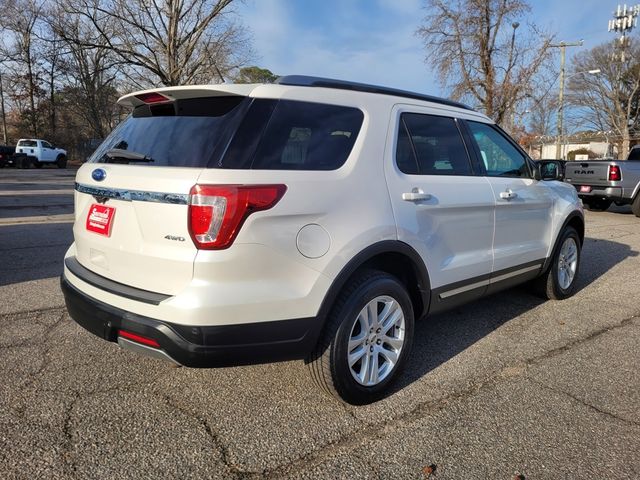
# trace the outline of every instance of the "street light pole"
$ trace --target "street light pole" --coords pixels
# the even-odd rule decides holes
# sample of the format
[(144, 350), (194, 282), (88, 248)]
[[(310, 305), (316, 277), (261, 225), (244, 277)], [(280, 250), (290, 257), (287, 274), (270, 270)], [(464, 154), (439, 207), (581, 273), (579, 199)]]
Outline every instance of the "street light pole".
[(550, 45), (553, 48), (560, 48), (561, 55), (559, 84), (559, 101), (557, 121), (557, 128), (556, 153), (556, 158), (557, 160), (561, 159), (561, 142), (563, 131), (563, 103), (564, 91), (565, 67), (566, 47), (581, 46), (583, 45), (583, 39), (578, 42), (572, 43), (562, 42)]

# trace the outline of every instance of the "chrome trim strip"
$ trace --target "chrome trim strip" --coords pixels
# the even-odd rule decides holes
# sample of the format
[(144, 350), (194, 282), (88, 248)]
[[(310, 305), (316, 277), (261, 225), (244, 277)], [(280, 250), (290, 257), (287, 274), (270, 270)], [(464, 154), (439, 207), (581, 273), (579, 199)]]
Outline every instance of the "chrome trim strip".
[(537, 264), (520, 269), (491, 278), (477, 282), (454, 289), (442, 293), (438, 296), (443, 299), (462, 293), (484, 286), (502, 281), (537, 269), (540, 269), (542, 264)]
[(95, 187), (82, 184), (75, 182), (75, 190), (79, 192), (91, 195), (97, 198), (112, 199), (127, 201), (140, 201), (172, 204), (187, 205), (189, 201), (189, 194), (140, 191), (131, 190), (100, 187)]
[(540, 268), (542, 264), (537, 264), (528, 267), (517, 270), (516, 271), (503, 274), (491, 279), (491, 283), (495, 283), (509, 278), (535, 270)]
[(489, 279), (484, 280), (467, 285), (454, 289), (444, 292), (439, 295), (440, 298), (443, 299), (462, 293), (490, 284), (491, 280)]
[(170, 356), (163, 350), (140, 344), (124, 338), (122, 337), (118, 337), (117, 342), (122, 349), (127, 350), (150, 357), (162, 360), (167, 361), (177, 366), (183, 366)]

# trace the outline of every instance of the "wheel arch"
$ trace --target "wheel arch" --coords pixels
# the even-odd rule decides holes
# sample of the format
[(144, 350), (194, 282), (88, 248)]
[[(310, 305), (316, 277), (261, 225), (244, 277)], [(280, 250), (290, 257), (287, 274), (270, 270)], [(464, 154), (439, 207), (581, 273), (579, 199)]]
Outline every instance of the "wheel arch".
[(362, 250), (347, 263), (333, 281), (320, 307), (317, 317), (317, 326), (311, 334), (310, 343), (315, 345), (328, 317), (330, 311), (338, 296), (350, 279), (363, 269), (373, 269), (383, 271), (396, 277), (406, 288), (413, 304), (416, 321), (428, 312), (430, 296), (430, 282), (427, 269), (419, 253), (406, 243), (395, 240), (388, 240), (376, 243)]
[(554, 246), (543, 267), (542, 272), (546, 272), (550, 266), (552, 261), (559, 246), (559, 240), (561, 233), (569, 226), (573, 228), (577, 231), (580, 241), (580, 246), (584, 245), (585, 231), (585, 226), (584, 217), (582, 213), (576, 210), (570, 213), (564, 221), (561, 227), (558, 229), (556, 237), (554, 241)]

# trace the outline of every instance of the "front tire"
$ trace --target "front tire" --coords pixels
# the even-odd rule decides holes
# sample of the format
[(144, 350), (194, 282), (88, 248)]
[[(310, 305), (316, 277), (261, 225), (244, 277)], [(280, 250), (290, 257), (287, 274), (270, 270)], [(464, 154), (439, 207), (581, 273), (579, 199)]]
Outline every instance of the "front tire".
[(640, 194), (637, 194), (635, 198), (631, 204), (631, 207), (632, 211), (636, 217), (640, 217)]
[(57, 158), (56, 165), (57, 163), (58, 168), (62, 169), (66, 168), (67, 164), (67, 160), (66, 156), (62, 155), (59, 155)]
[(414, 314), (412, 304), (406, 289), (395, 277), (383, 272), (370, 270), (360, 273), (349, 282), (337, 299), (329, 315), (325, 328), (316, 348), (306, 361), (313, 379), (327, 393), (347, 403), (360, 405), (373, 402), (381, 398), (402, 369), (411, 350), (414, 327)]
[(561, 300), (572, 296), (575, 292), (577, 275), (578, 277), (581, 255), (581, 243), (580, 238), (576, 230), (572, 227), (566, 227), (561, 234), (559, 238), (549, 267), (546, 272), (534, 281), (534, 286), (538, 294), (544, 298), (552, 300)]

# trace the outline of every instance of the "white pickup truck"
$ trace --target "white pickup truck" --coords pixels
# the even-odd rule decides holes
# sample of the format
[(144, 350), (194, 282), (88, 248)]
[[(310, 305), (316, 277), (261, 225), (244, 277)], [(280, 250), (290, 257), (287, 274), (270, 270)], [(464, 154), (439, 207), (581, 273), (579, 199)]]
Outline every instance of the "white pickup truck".
[(27, 156), (36, 168), (40, 168), (45, 164), (55, 164), (60, 168), (66, 168), (67, 160), (67, 154), (66, 150), (58, 148), (45, 140), (37, 139), (20, 139), (17, 144), (16, 149), (16, 155), (23, 154)]
[(632, 147), (627, 160), (591, 160), (567, 162), (565, 166), (565, 181), (574, 185), (585, 206), (592, 210), (606, 210), (614, 202), (618, 205), (630, 204), (633, 212), (636, 216), (640, 217), (640, 145)]

